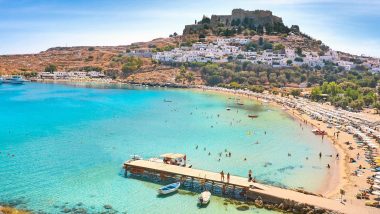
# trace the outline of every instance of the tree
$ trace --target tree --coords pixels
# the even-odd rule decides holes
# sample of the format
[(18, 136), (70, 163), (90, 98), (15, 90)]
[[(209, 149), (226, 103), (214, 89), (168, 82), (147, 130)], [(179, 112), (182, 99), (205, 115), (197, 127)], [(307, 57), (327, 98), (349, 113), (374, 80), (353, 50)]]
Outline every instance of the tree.
[(376, 95), (372, 92), (369, 93), (363, 96), (363, 100), (365, 104), (365, 106), (369, 106), (375, 103), (376, 99)]
[(289, 67), (293, 62), (292, 60), (288, 59), (286, 62)]
[(211, 19), (205, 16), (203, 16), (202, 20), (198, 23), (205, 24), (210, 24), (211, 20)]
[(188, 74), (187, 72), (186, 78), (189, 84), (190, 83), (191, 84), (195, 79), (194, 74), (190, 72)]
[(262, 46), (263, 46), (264, 42), (264, 41), (263, 37), (260, 37), (259, 40), (259, 45)]
[(311, 92), (311, 99), (315, 101), (318, 101), (320, 98), (322, 94), (322, 92), (319, 86), (318, 87), (314, 87)]
[(373, 108), (375, 109), (377, 114), (379, 114), (380, 110), (380, 102), (377, 102), (373, 104)]
[(129, 75), (134, 72), (138, 70), (142, 65), (143, 63), (141, 59), (137, 57), (131, 56), (133, 57), (130, 57), (126, 58), (125, 62), (122, 66), (122, 71), (125, 75)]
[(96, 49), (94, 47), (90, 47), (89, 46), (88, 51), (94, 51)]
[(302, 56), (303, 55), (302, 50), (302, 48), (301, 47), (297, 47), (296, 49), (296, 53), (298, 56)]
[(364, 105), (364, 101), (360, 99), (356, 100), (354, 100), (349, 104), (349, 108), (350, 107), (355, 110), (360, 110), (362, 109)]
[(207, 83), (212, 86), (216, 85), (223, 82), (223, 78), (221, 76), (217, 75), (213, 75), (208, 78), (207, 79)]
[(291, 90), (290, 94), (295, 97), (297, 97), (301, 95), (302, 90), (300, 89), (295, 89)]
[(57, 69), (56, 65), (52, 64), (49, 64), (49, 65), (45, 67), (45, 72), (52, 73), (56, 71), (57, 71)]
[(240, 54), (238, 54), (237, 57), (237, 59), (244, 59), (245, 58), (244, 55)]
[(275, 45), (274, 43), (274, 50), (281, 51), (279, 50), (284, 50), (285, 48), (285, 46), (284, 45), (280, 43), (276, 43)]
[(235, 82), (231, 82), (230, 85), (230, 87), (235, 89), (239, 89), (241, 86), (239, 83)]

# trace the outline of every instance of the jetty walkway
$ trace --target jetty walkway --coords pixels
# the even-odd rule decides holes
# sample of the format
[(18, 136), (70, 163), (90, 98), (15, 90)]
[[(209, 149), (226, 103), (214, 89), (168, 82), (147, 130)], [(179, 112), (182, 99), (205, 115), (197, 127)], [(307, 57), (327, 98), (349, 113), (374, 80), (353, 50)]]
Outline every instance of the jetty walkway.
[(247, 178), (236, 176), (230, 176), (230, 181), (227, 183), (226, 175), (224, 181), (221, 181), (220, 173), (197, 169), (177, 166), (145, 160), (135, 160), (133, 161), (128, 161), (123, 164), (127, 174), (127, 172), (139, 174), (150, 173), (154, 173), (167, 176), (183, 178), (201, 181), (202, 180), (213, 185), (234, 187), (232, 189), (240, 188), (245, 190), (247, 198), (254, 200), (258, 197), (262, 198), (263, 201), (277, 204), (281, 203), (285, 200), (289, 200), (321, 208), (341, 213), (364, 214), (380, 213), (378, 209), (371, 207), (358, 206), (347, 203), (344, 204), (339, 201), (313, 195), (303, 193), (287, 189), (257, 183), (249, 182)]

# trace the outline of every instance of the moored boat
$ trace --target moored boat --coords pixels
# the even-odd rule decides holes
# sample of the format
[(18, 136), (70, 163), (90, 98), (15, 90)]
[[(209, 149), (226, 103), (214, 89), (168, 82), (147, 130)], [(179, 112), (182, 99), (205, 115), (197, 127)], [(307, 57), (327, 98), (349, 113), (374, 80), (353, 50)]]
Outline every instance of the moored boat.
[(257, 118), (259, 116), (257, 115), (248, 115), (249, 118)]
[(211, 196), (211, 192), (207, 191), (205, 191), (201, 193), (198, 199), (198, 201), (200, 205), (205, 205), (209, 203), (210, 201)]
[(164, 194), (168, 194), (174, 192), (178, 190), (180, 186), (180, 182), (175, 182), (177, 183), (173, 183), (162, 187), (158, 189), (158, 193), (161, 194), (166, 195)]
[(23, 84), (24, 82), (23, 78), (20, 76), (11, 76), (13, 77), (3, 80), (4, 83), (17, 84)]

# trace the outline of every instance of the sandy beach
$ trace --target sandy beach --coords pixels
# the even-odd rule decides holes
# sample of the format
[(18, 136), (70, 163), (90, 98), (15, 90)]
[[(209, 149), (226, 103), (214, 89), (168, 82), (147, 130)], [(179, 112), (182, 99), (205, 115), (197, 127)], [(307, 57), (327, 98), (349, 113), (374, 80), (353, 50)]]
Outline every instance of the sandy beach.
[[(348, 203), (361, 206), (364, 206), (365, 200), (356, 199), (356, 195), (360, 189), (367, 189), (371, 186), (367, 182), (367, 177), (375, 174), (370, 169), (370, 164), (365, 161), (364, 155), (365, 151), (356, 145), (354, 135), (340, 131), (338, 138), (336, 134), (337, 130), (334, 128), (328, 128), (326, 123), (321, 121), (315, 120), (295, 109), (287, 107), (285, 108), (281, 105), (275, 102), (268, 102), (266, 99), (266, 103), (276, 107), (281, 108), (291, 116), (299, 121), (303, 125), (310, 125), (318, 129), (324, 130), (328, 133), (323, 137), (327, 137), (329, 142), (333, 144), (339, 157), (338, 159), (334, 154), (332, 157), (326, 157), (323, 154), (323, 158), (331, 158), (330, 172), (321, 188), (315, 193), (323, 195), (325, 197), (336, 200), (340, 200), (340, 191), (342, 188), (345, 192), (343, 198)], [(195, 90), (203, 91), (207, 90), (208, 91), (226, 95), (227, 96), (236, 96), (246, 98), (260, 102), (265, 101), (257, 97), (239, 93), (209, 89), (204, 89), (200, 88)], [(364, 174), (358, 176), (354, 175), (354, 171), (358, 168), (360, 164), (364, 169)], [(377, 119), (378, 115), (370, 115), (366, 114), (367, 117), (373, 117)], [(356, 163), (350, 163), (350, 158), (354, 158)], [(356, 160), (358, 153), (360, 158)], [(370, 196), (370, 199), (374, 199), (374, 196)], [(345, 143), (347, 142), (351, 143), (348, 145)]]

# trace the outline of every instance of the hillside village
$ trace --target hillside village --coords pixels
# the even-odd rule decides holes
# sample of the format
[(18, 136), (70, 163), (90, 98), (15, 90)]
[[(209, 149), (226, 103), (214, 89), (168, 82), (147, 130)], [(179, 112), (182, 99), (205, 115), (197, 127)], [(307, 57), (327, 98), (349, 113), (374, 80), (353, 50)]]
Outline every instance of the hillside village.
[[(141, 72), (149, 76), (149, 72), (166, 71), (166, 66), (172, 66), (177, 67), (178, 64), (195, 63), (217, 63), (222, 64), (232, 62), (249, 62), (256, 65), (265, 65), (274, 68), (289, 68), (306, 67), (318, 69), (323, 68), (326, 64), (335, 66), (347, 71), (357, 68), (375, 73), (380, 73), (380, 60), (376, 58), (363, 56), (357, 56), (335, 51), (320, 41), (302, 33), (297, 25), (293, 25), (289, 28), (284, 25), (281, 18), (273, 15), (271, 11), (264, 11), (260, 10), (250, 11), (235, 8), (230, 15), (213, 15), (209, 18), (205, 16), (194, 24), (186, 25), (182, 36), (175, 33), (168, 38), (157, 39), (149, 42), (134, 43), (127, 46), (103, 47), (58, 47), (36, 54), (0, 56), (0, 73), (5, 74), (25, 74), (39, 72), (38, 77), (45, 79), (98, 79), (110, 77), (115, 78), (129, 78), (122, 75), (123, 71), (122, 67), (128, 57), (136, 57), (144, 59), (144, 63), (127, 75), (138, 76), (144, 75), (134, 75)], [(57, 70), (50, 72), (43, 71), (51, 64), (55, 65)]]

